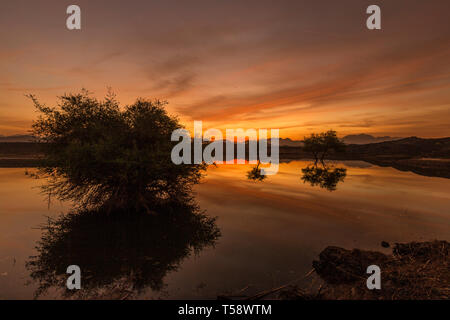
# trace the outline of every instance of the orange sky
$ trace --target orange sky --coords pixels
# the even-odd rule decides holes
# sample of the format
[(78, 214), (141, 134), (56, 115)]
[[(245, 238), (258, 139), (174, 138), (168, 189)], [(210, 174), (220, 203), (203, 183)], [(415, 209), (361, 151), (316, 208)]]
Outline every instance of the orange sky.
[[(36, 115), (32, 104), (24, 95), (31, 92), (49, 105), (54, 104), (58, 95), (77, 91), (84, 87), (100, 97), (106, 93), (108, 86), (112, 87), (123, 104), (132, 103), (137, 96), (169, 100), (169, 111), (179, 116), (189, 129), (195, 120), (203, 120), (205, 128), (280, 128), (280, 137), (298, 139), (311, 132), (332, 129), (340, 134), (367, 133), (376, 135), (437, 137), (450, 136), (450, 26), (448, 22), (450, 4), (448, 0), (419, 1), (415, 0), (268, 1), (263, 0), (215, 1), (122, 1), (2, 0), (0, 14), (0, 133), (5, 135), (26, 133)], [(82, 31), (70, 31), (65, 28), (66, 9), (69, 4), (78, 4), (82, 11)], [(382, 10), (382, 30), (370, 31), (365, 28), (366, 9), (369, 4), (378, 4)]]

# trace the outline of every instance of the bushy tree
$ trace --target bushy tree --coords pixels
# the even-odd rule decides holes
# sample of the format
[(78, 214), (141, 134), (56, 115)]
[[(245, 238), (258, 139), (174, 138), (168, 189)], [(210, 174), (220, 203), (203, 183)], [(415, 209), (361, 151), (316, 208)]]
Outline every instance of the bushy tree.
[(44, 144), (45, 156), (39, 168), (38, 177), (44, 177), (49, 180), (43, 187), (45, 192), (62, 200), (71, 200), (81, 208), (96, 208), (100, 207), (114, 209), (118, 208), (150, 211), (153, 204), (169, 198), (185, 199), (189, 197), (191, 186), (199, 182), (206, 165), (175, 165), (171, 160), (171, 151), (174, 144), (171, 140), (171, 135), (174, 130), (182, 127), (176, 118), (168, 115), (165, 109), (166, 102), (158, 100), (137, 99), (135, 103), (121, 108), (111, 92), (101, 101), (92, 97), (85, 89), (77, 94), (69, 94), (61, 96), (57, 107), (48, 107), (40, 103), (35, 96), (29, 94), (40, 116), (33, 124), (33, 134)]
[(267, 176), (262, 174), (261, 172), (260, 165), (261, 164), (259, 160), (258, 161), (257, 166), (252, 168), (251, 170), (247, 172), (247, 178), (250, 180), (258, 181), (262, 181), (267, 178)]
[(323, 162), (326, 156), (330, 151), (341, 152), (345, 150), (345, 145), (337, 136), (336, 131), (330, 130), (329, 131), (317, 134), (313, 133), (308, 137), (304, 137), (304, 151), (312, 153), (315, 159), (316, 164), (320, 160)]

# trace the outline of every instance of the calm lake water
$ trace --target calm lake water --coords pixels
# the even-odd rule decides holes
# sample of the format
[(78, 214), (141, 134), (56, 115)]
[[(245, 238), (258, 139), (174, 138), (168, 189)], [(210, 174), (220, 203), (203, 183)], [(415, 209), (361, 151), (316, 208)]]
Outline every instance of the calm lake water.
[[(331, 245), (349, 248), (374, 249), (385, 252), (391, 251), (380, 247), (380, 241), (396, 242), (421, 241), (436, 239), (450, 240), (450, 179), (427, 177), (390, 168), (384, 168), (357, 161), (346, 161), (335, 164), (348, 169), (344, 182), (339, 182), (334, 192), (301, 181), (301, 169), (308, 165), (309, 161), (295, 161), (281, 164), (279, 173), (260, 183), (246, 179), (246, 172), (252, 168), (248, 165), (224, 165), (209, 169), (208, 174), (201, 185), (195, 186), (196, 198), (201, 208), (210, 216), (216, 216), (221, 235), (214, 247), (210, 247), (181, 259), (178, 270), (169, 270), (163, 277), (164, 287), (158, 291), (149, 289), (140, 294), (139, 298), (215, 298), (221, 294), (230, 294), (249, 286), (245, 293), (250, 294), (284, 284), (305, 274), (311, 269), (311, 263), (325, 247)], [(26, 284), (30, 281), (30, 273), (25, 265), (31, 255), (36, 255), (35, 247), (42, 236), (42, 232), (38, 227), (47, 221), (47, 216), (53, 217), (68, 210), (68, 205), (56, 202), (49, 208), (46, 200), (36, 187), (41, 183), (24, 175), (25, 169), (0, 169), (0, 299), (32, 299), (37, 283)], [(51, 290), (44, 298), (59, 298), (58, 294)]]

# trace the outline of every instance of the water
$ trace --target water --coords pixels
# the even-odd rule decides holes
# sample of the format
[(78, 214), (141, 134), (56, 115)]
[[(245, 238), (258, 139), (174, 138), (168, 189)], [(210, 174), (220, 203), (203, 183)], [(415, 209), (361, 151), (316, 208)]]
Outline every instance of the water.
[[(422, 241), (436, 239), (450, 240), (450, 179), (427, 177), (390, 168), (384, 168), (357, 161), (345, 161), (334, 165), (348, 169), (343, 182), (338, 182), (335, 192), (301, 181), (302, 170), (310, 163), (306, 161), (294, 161), (289, 163), (282, 163), (278, 174), (259, 182), (247, 180), (246, 173), (252, 167), (248, 165), (225, 165), (210, 168), (204, 182), (195, 188), (196, 198), (201, 208), (210, 216), (216, 216), (221, 235), (214, 246), (208, 246), (197, 253), (173, 255), (176, 267), (157, 275), (162, 281), (163, 286), (157, 290), (147, 289), (135, 296), (139, 298), (215, 298), (219, 295), (234, 293), (246, 287), (245, 294), (250, 294), (281, 285), (302, 276), (311, 269), (311, 263), (325, 247), (331, 245), (349, 248), (373, 249), (388, 253), (389, 249), (380, 248), (381, 240), (391, 242)], [(47, 200), (36, 187), (41, 183), (25, 175), (25, 169), (0, 169), (0, 299), (31, 299), (38, 285), (34, 282), (30, 282), (30, 271), (24, 266), (31, 256), (38, 254), (34, 248), (43, 234), (37, 227), (46, 223), (47, 216), (54, 217), (70, 208), (67, 204), (54, 202), (49, 209)], [(59, 293), (52, 289), (41, 298), (59, 298)], [(169, 246), (167, 239), (156, 240), (159, 249)], [(109, 276), (107, 260), (100, 270), (105, 270), (105, 280)], [(129, 252), (131, 261), (133, 248), (124, 248), (123, 258)], [(142, 246), (156, 246), (153, 242)], [(111, 284), (117, 281), (111, 276)]]

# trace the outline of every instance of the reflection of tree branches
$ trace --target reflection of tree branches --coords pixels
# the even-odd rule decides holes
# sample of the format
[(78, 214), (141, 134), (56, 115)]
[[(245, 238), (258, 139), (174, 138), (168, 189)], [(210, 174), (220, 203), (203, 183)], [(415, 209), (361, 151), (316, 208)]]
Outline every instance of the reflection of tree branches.
[(324, 188), (330, 191), (335, 191), (339, 182), (343, 182), (346, 175), (346, 168), (327, 167), (323, 162), (321, 168), (317, 164), (311, 165), (302, 169), (303, 174), (302, 179), (305, 184), (307, 182), (314, 186), (318, 185), (322, 188)]
[(264, 175), (261, 173), (261, 169), (259, 168), (260, 164), (260, 162), (258, 159), (258, 163), (256, 167), (252, 168), (252, 170), (248, 171), (247, 174), (247, 178), (250, 180), (259, 181), (263, 181), (265, 178), (266, 180), (266, 175)]
[[(205, 247), (214, 245), (220, 234), (214, 218), (208, 217), (193, 203), (172, 202), (153, 209), (158, 215), (117, 212), (113, 211), (107, 214), (97, 211), (73, 212), (55, 219), (49, 219), (48, 224), (44, 226), (41, 240), (37, 245), (38, 255), (30, 257), (27, 266), (31, 273), (31, 278), (40, 284), (34, 296), (38, 297), (53, 287), (62, 290), (65, 297), (76, 295), (86, 298), (92, 298), (113, 294), (117, 291), (139, 293), (148, 287), (154, 290), (161, 290), (164, 286), (163, 280), (167, 273), (178, 269), (182, 261), (193, 252), (197, 254)], [(66, 268), (71, 264), (79, 265), (82, 271), (82, 290), (68, 291), (64, 283), (67, 279)]]

